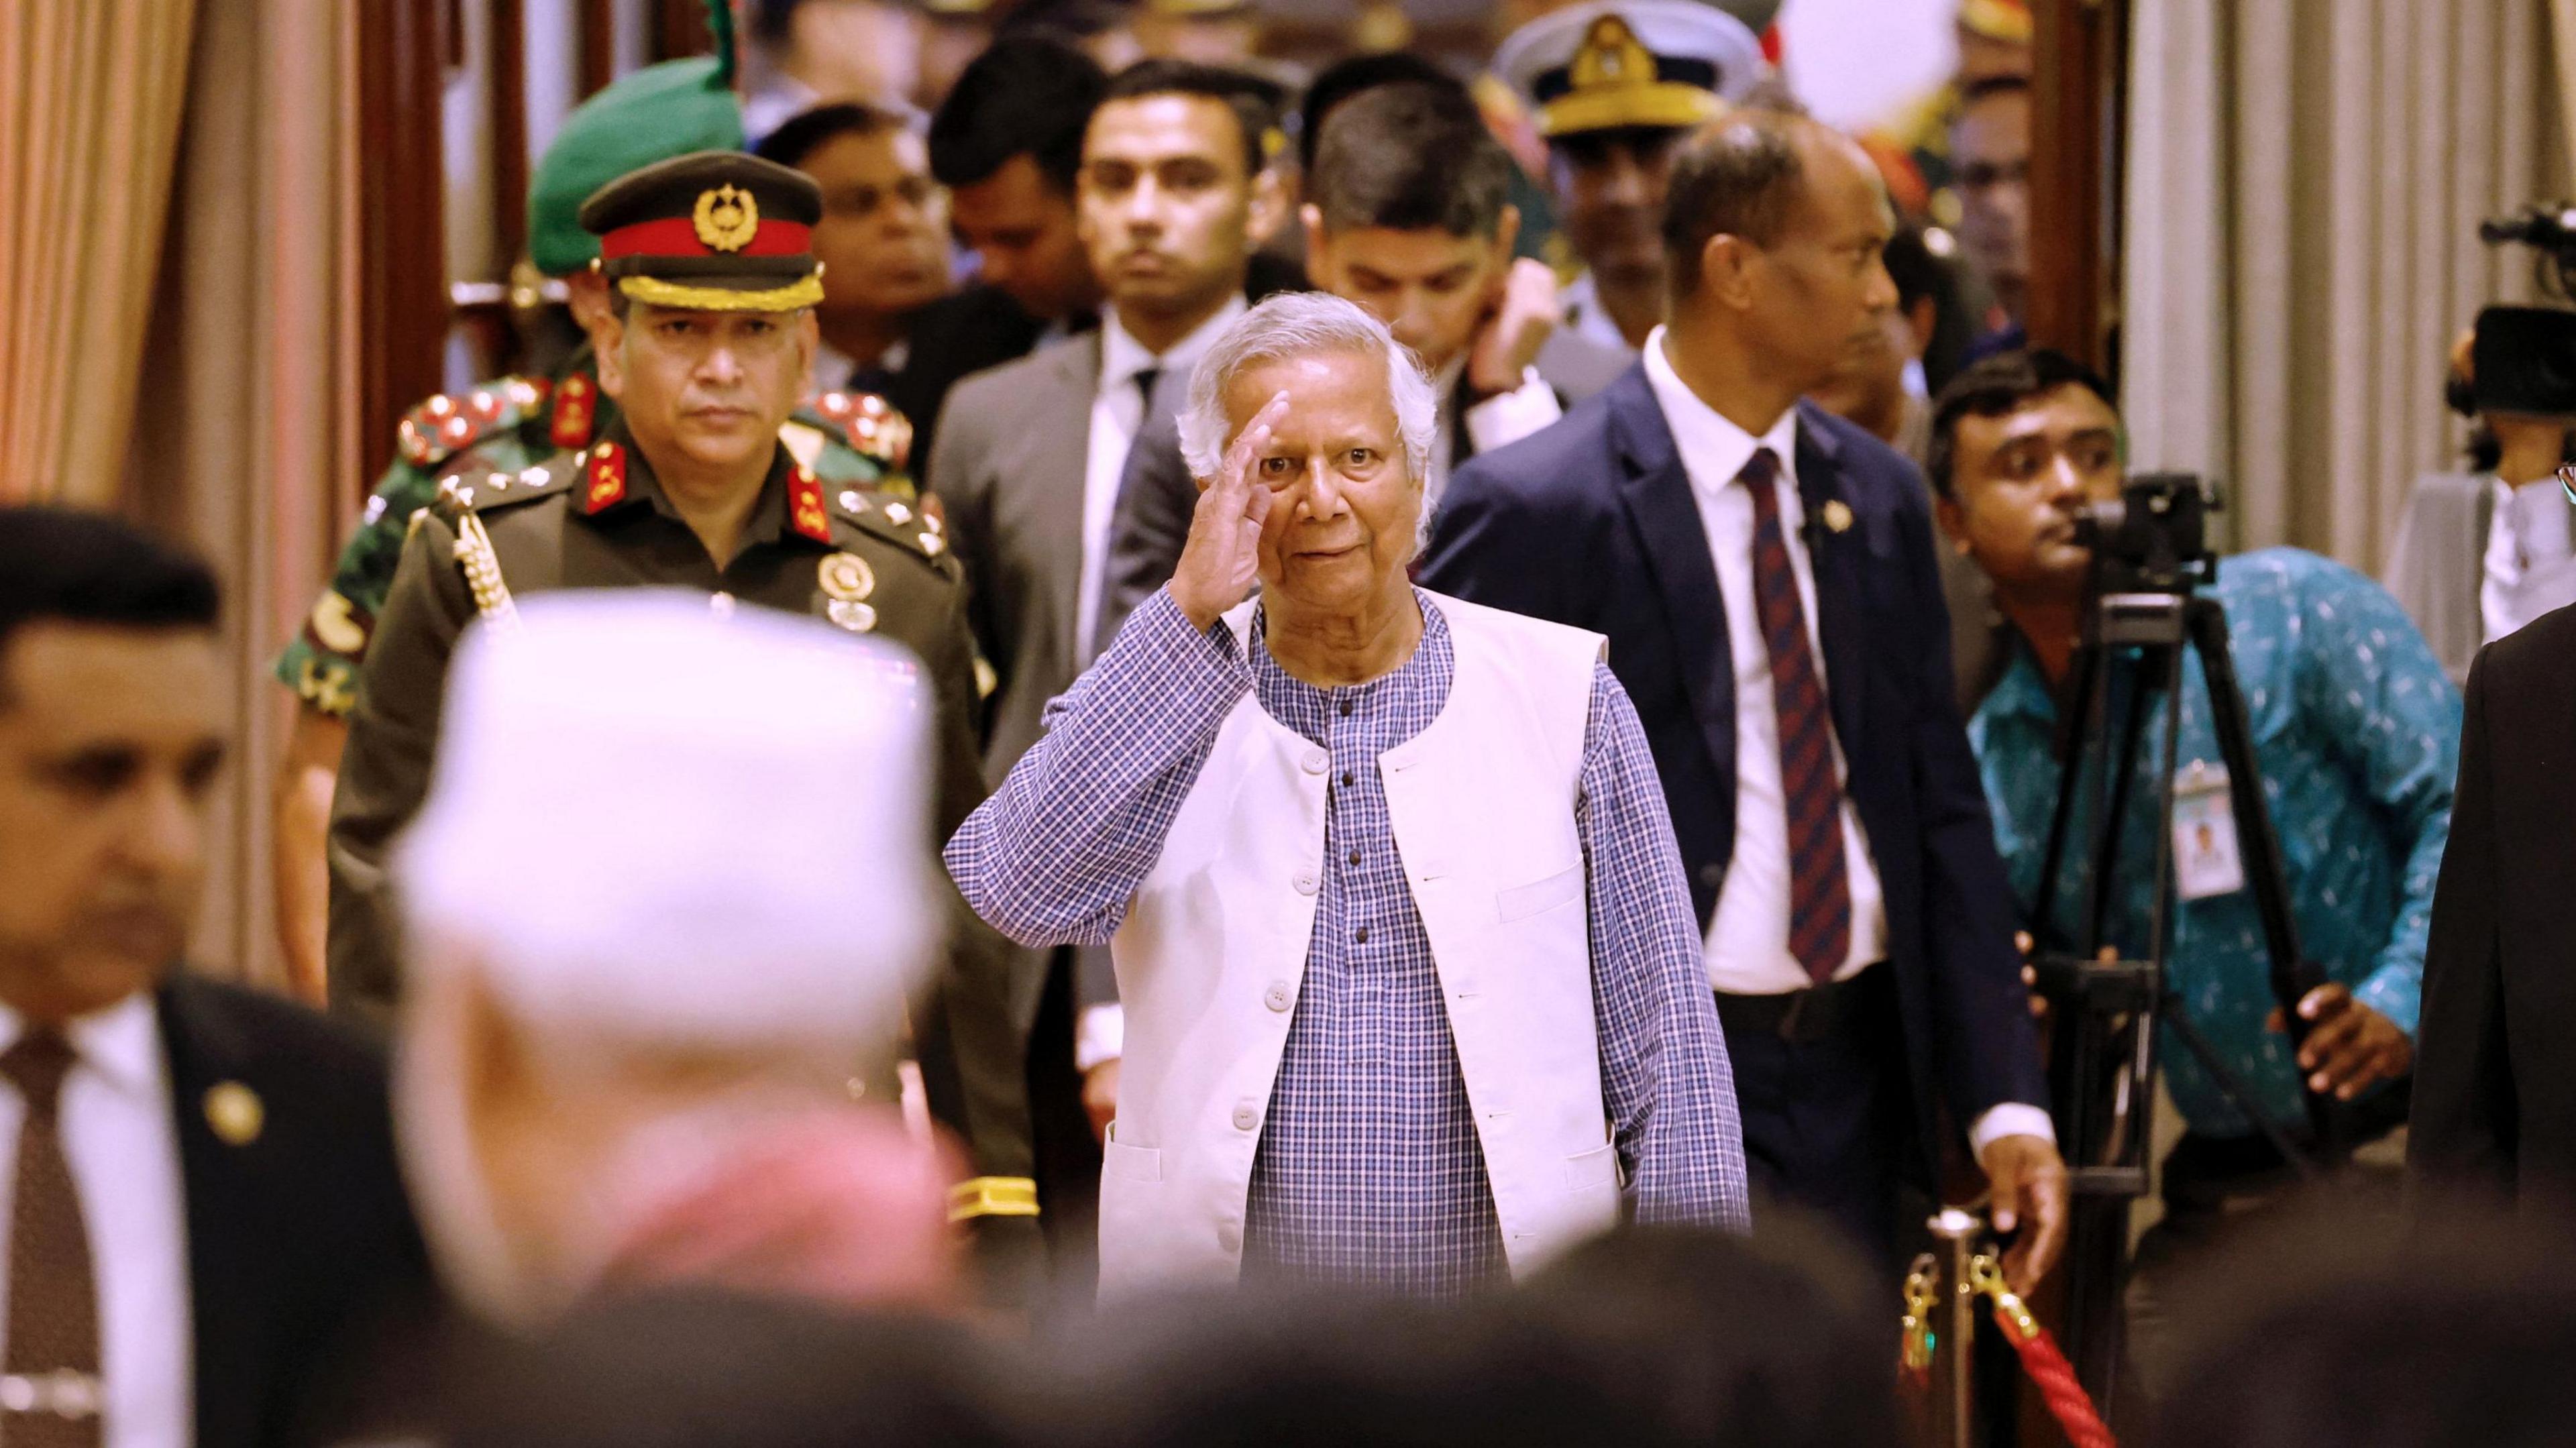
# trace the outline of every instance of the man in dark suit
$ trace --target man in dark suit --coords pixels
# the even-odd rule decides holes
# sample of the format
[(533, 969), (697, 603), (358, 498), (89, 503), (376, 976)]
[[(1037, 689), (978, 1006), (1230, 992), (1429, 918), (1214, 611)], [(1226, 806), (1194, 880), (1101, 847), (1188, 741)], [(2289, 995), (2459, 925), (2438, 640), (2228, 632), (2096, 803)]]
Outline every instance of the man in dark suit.
[(177, 974), (206, 866), (226, 692), (212, 575), (105, 517), (39, 509), (0, 509), (0, 881), (0, 1155), (10, 1166), (5, 1316), (0, 1316), (0, 1440), (15, 1445), (272, 1445), (316, 1426), (352, 1347), (426, 1290), (425, 1259), (397, 1174), (381, 1052), (287, 1001)]
[(1075, 188), (1086, 124), (1107, 83), (1099, 65), (1081, 51), (1042, 37), (1024, 35), (1000, 39), (966, 67), (930, 122), (928, 152), (932, 175), (950, 191), (953, 225), (960, 240), (976, 254), (981, 274), (977, 282), (913, 315), (908, 359), (885, 393), (914, 422), (916, 475), (928, 477), (941, 409), (949, 390), (966, 376), (1026, 356), (1035, 346), (1093, 326), (1103, 292), (1076, 231)]
[(2440, 1202), (2460, 1193), (2499, 1195), (2525, 1211), (2576, 1207), (2576, 949), (2576, 848), (2569, 841), (2569, 822), (2576, 819), (2576, 771), (2569, 768), (2568, 745), (2576, 730), (2576, 607), (2551, 612), (2479, 651), (2469, 672), (2450, 834), (2435, 892), (2425, 961), (2408, 1158), (2411, 1183), (2418, 1202)]
[(1709, 970), (1733, 1059), (1755, 1189), (1820, 1211), (1881, 1256), (1893, 1255), (1898, 1181), (1930, 1182), (1939, 1147), (1937, 1106), (1946, 1103), (1992, 1183), (1997, 1227), (2022, 1230), (2007, 1268), (2024, 1284), (2045, 1271), (2060, 1241), (2067, 1194), (2011, 935), (2013, 905), (1956, 705), (1925, 490), (1919, 471), (1870, 435), (1797, 399), (1829, 379), (1846, 348), (1866, 344), (1895, 293), (1879, 257), (1893, 226), (1875, 174), (1859, 147), (1812, 121), (1746, 109), (1693, 134), (1675, 155), (1664, 233), (1672, 277), (1671, 317), (1626, 376), (1550, 430), (1472, 461), (1452, 479), (1420, 576), (1426, 587), (1600, 631), (1648, 730), (1708, 944)]

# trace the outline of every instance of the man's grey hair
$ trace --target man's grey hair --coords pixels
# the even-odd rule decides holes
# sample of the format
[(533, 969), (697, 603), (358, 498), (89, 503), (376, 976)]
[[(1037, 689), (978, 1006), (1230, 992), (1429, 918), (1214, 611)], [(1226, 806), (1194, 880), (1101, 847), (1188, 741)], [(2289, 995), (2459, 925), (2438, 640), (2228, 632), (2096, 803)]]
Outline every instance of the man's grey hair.
[(1193, 477), (1204, 480), (1216, 477), (1231, 438), (1223, 400), (1226, 389), (1241, 371), (1258, 364), (1319, 353), (1342, 352), (1383, 358), (1404, 456), (1411, 479), (1419, 487), (1427, 477), (1437, 426), (1437, 405), (1432, 385), (1413, 352), (1396, 341), (1385, 325), (1354, 303), (1322, 292), (1278, 294), (1256, 305), (1222, 332), (1192, 373), (1186, 405), (1178, 421), (1182, 452)]

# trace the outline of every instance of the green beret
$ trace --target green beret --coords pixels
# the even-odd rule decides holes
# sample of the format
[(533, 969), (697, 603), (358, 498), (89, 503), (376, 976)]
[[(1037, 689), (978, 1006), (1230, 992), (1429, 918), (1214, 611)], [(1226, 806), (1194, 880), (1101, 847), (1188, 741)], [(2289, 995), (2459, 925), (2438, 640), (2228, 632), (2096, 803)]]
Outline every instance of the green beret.
[(742, 150), (745, 139), (739, 104), (730, 87), (730, 57), (704, 56), (667, 61), (628, 74), (588, 98), (567, 117), (532, 175), (528, 203), (529, 255), (537, 269), (561, 277), (583, 270), (598, 254), (597, 238), (579, 223), (582, 202), (609, 183), (657, 162), (705, 150)]

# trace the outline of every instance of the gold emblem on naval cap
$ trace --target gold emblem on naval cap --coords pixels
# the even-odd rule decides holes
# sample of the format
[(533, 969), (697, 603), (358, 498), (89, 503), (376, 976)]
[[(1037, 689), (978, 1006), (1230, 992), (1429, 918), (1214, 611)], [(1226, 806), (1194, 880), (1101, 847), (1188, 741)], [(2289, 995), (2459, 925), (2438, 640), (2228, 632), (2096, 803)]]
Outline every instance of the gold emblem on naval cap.
[(227, 1080), (210, 1087), (203, 1098), (203, 1108), (209, 1126), (220, 1140), (232, 1146), (247, 1146), (258, 1138), (264, 1126), (264, 1106), (259, 1096), (249, 1087), (237, 1081)]
[(875, 581), (871, 569), (865, 560), (848, 553), (836, 553), (822, 560), (818, 572), (818, 585), (828, 598), (835, 601), (855, 603), (867, 599), (872, 593)]
[(1571, 64), (1570, 83), (1578, 91), (1604, 86), (1641, 85), (1653, 82), (1658, 76), (1654, 57), (1621, 16), (1612, 14), (1600, 16), (1588, 30)]
[(1825, 526), (1833, 533), (1843, 533), (1852, 526), (1853, 516), (1847, 504), (1839, 499), (1829, 499), (1822, 506), (1821, 515)]
[(721, 252), (737, 252), (750, 243), (758, 232), (759, 216), (756, 202), (750, 193), (729, 183), (700, 193), (695, 205), (692, 218), (696, 237), (710, 249)]

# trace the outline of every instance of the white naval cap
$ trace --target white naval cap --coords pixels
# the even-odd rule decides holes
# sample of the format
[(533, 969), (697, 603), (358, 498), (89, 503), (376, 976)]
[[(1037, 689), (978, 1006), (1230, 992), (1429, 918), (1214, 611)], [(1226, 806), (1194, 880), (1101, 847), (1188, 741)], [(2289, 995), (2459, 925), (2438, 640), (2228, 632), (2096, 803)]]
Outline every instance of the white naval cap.
[(1509, 36), (1496, 54), (1492, 67), (1535, 108), (1541, 133), (1549, 138), (1612, 127), (1692, 127), (1720, 115), (1728, 104), (1742, 101), (1764, 75), (1766, 65), (1756, 33), (1732, 13), (1692, 0), (1594, 0), (1535, 19)]
[[(441, 743), (425, 806), (392, 857), (411, 932), (459, 943), (505, 1011), (538, 1031), (640, 1046), (873, 1048), (896, 1037), (909, 989), (924, 975), (939, 927), (926, 805), (930, 698), (915, 658), (898, 647), (783, 613), (746, 608), (719, 617), (699, 594), (631, 589), (560, 591), (520, 600), (517, 630), (471, 629), (451, 668)], [(413, 952), (412, 970), (431, 968), (449, 952)]]

